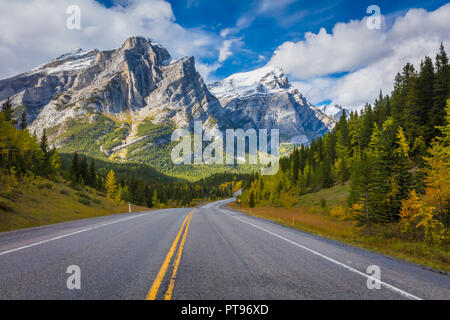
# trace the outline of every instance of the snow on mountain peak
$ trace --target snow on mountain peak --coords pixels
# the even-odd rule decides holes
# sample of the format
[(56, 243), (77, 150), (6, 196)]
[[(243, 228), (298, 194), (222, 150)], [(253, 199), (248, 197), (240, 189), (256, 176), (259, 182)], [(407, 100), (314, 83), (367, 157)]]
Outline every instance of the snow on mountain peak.
[(55, 59), (56, 60), (61, 60), (70, 59), (77, 59), (87, 54), (89, 52), (81, 48), (76, 48), (62, 55)]
[(252, 71), (234, 74), (223, 80), (209, 85), (209, 89), (214, 95), (219, 97), (226, 96), (247, 96), (257, 94), (268, 94), (278, 92), (281, 90), (289, 88), (289, 82), (282, 69), (272, 66), (266, 66)]
[(55, 59), (51, 62), (46, 64), (41, 65), (31, 70), (30, 74), (44, 72), (47, 74), (51, 74), (68, 71), (72, 71), (81, 70), (86, 68), (90, 66), (95, 59), (97, 50), (91, 51), (87, 51), (80, 48), (77, 48), (62, 55)]

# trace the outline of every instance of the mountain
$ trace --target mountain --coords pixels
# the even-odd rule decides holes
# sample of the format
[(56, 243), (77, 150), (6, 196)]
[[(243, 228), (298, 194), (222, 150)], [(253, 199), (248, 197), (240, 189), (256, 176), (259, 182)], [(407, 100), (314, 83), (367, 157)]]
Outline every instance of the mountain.
[(335, 106), (328, 105), (330, 106), (325, 105), (317, 108), (321, 111), (321, 112), (332, 118), (337, 121), (339, 120), (342, 115), (344, 111), (348, 115), (350, 114), (351, 110), (345, 108), (340, 105), (333, 105)]
[(30, 71), (8, 79), (0, 80), (0, 104), (10, 96), (15, 114), (18, 119), (22, 111), (26, 110), (29, 130), (40, 136), (45, 128), (51, 143), (67, 153), (76, 151), (105, 160), (134, 161), (148, 163), (166, 171), (177, 170), (170, 162), (170, 151), (174, 143), (169, 140), (174, 128), (192, 128), (194, 120), (201, 120), (206, 128), (280, 129), (280, 136), (283, 141), (294, 143), (310, 143), (315, 137), (325, 134), (334, 124), (333, 120), (308, 102), (289, 82), (282, 70), (268, 67), (245, 73), (235, 74), (224, 80), (207, 86), (195, 68), (194, 56), (173, 60), (168, 51), (155, 41), (141, 37), (131, 37), (118, 49), (103, 51), (98, 50), (88, 51), (76, 49)]
[(281, 69), (269, 66), (249, 72), (234, 74), (222, 81), (211, 84), (208, 87), (212, 94), (218, 98), (222, 106), (227, 112), (229, 119), (235, 127), (244, 129), (253, 128), (279, 129), (281, 141), (296, 144), (309, 144), (313, 139), (326, 133), (335, 123), (327, 116), (307, 101), (303, 95), (289, 83), (288, 79)]

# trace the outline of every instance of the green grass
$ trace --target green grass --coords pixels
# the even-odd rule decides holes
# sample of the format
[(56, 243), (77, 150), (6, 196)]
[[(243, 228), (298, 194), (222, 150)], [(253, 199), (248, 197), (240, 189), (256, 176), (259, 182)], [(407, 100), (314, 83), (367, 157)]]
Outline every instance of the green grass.
[(147, 120), (139, 124), (137, 131), (137, 136), (148, 136), (154, 141), (161, 137), (167, 136), (171, 134), (174, 129), (175, 128), (171, 125), (167, 124), (155, 124), (150, 121), (151, 120)]
[[(55, 182), (39, 178), (27, 179), (18, 179), (18, 183), (14, 187), (14, 192), (6, 192), (11, 186), (6, 183), (5, 175), (0, 172), (0, 232), (32, 227), (79, 219), (95, 217), (126, 212), (128, 212), (128, 206), (108, 199), (101, 194), (92, 189), (88, 189), (79, 191), (73, 189), (61, 180)], [(135, 206), (132, 210), (137, 211), (148, 210), (147, 208)]]
[(111, 150), (115, 147), (118, 146), (124, 142), (129, 131), (130, 130), (129, 125), (124, 125), (124, 126), (117, 128), (98, 139), (97, 144), (102, 146), (104, 151), (105, 150)]
[(67, 122), (67, 128), (65, 128), (64, 133), (56, 140), (63, 143), (63, 146), (60, 150), (61, 152), (72, 153), (76, 151), (80, 153), (85, 154), (103, 159), (107, 159), (105, 155), (99, 148), (104, 144), (108, 147), (114, 146), (117, 142), (116, 138), (122, 137), (123, 138), (124, 130), (121, 130), (121, 125), (115, 122), (104, 115), (99, 115), (97, 119), (91, 123), (87, 118), (82, 120), (75, 121), (71, 120)]
[(344, 206), (348, 195), (350, 190), (350, 184), (348, 183), (344, 185), (338, 185), (328, 189), (324, 189), (316, 193), (307, 194), (300, 196), (296, 207), (307, 208), (316, 207), (321, 205), (321, 200), (325, 199), (327, 208), (330, 208), (335, 206), (340, 205)]

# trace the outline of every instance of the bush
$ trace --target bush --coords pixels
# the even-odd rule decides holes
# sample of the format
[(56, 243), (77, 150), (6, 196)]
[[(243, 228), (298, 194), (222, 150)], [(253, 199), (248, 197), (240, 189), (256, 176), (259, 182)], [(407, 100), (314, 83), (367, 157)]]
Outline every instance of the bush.
[(321, 198), (320, 200), (320, 204), (321, 208), (325, 208), (326, 206), (326, 199), (325, 198)]
[(91, 199), (86, 193), (82, 192), (77, 192), (77, 195), (82, 198), (89, 200), (91, 200)]
[(0, 199), (0, 210), (7, 211), (5, 212), (10, 212), (14, 211), (13, 205), (11, 201), (7, 200), (4, 200)]
[(39, 190), (44, 189), (52, 189), (54, 188), (54, 184), (50, 182), (40, 182), (37, 186)]
[(332, 217), (336, 217), (338, 219), (342, 221), (351, 219), (351, 215), (343, 206), (339, 205), (332, 208), (330, 214)]
[(291, 193), (282, 191), (280, 194), (279, 201), (281, 206), (289, 209), (293, 207), (297, 202), (297, 198), (292, 195)]
[(97, 204), (101, 204), (101, 200), (97, 199), (93, 199), (92, 201)]
[(90, 201), (89, 200), (84, 198), (81, 198), (78, 200), (81, 204), (88, 205), (86, 206), (90, 205)]
[(1, 190), (0, 193), (0, 197), (1, 197), (12, 200), (13, 196), (13, 191), (9, 190)]
[(82, 191), (83, 189), (81, 186), (72, 182), (68, 185), (71, 187), (71, 188), (77, 191)]
[(68, 190), (64, 189), (61, 189), (60, 192), (60, 194), (67, 195), (69, 195), (70, 194)]

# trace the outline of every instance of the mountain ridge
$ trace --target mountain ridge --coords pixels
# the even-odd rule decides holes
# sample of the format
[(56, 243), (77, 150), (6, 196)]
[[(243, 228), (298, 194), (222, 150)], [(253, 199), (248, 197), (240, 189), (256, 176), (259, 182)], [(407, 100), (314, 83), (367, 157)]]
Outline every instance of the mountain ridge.
[[(169, 52), (161, 45), (153, 40), (141, 37), (131, 37), (126, 40), (120, 48), (103, 51), (96, 49), (89, 52), (79, 48), (62, 55), (25, 73), (0, 81), (0, 102), (10, 97), (14, 107), (16, 119), (24, 109), (29, 117), (28, 129), (40, 136), (45, 128), (52, 144), (66, 152), (76, 151), (100, 158), (124, 161), (148, 161), (155, 166), (166, 165), (156, 158), (169, 153), (171, 130), (175, 128), (192, 128), (195, 120), (201, 120), (205, 129), (252, 128), (279, 129), (282, 142), (308, 144), (315, 138), (324, 134), (334, 125), (334, 121), (308, 102), (298, 90), (292, 87), (283, 71), (269, 66), (246, 73), (235, 74), (222, 81), (207, 85), (196, 69), (194, 57), (184, 57), (173, 60)], [(248, 85), (246, 91), (234, 90), (229, 81)], [(226, 93), (220, 94), (217, 89), (225, 87)]]

